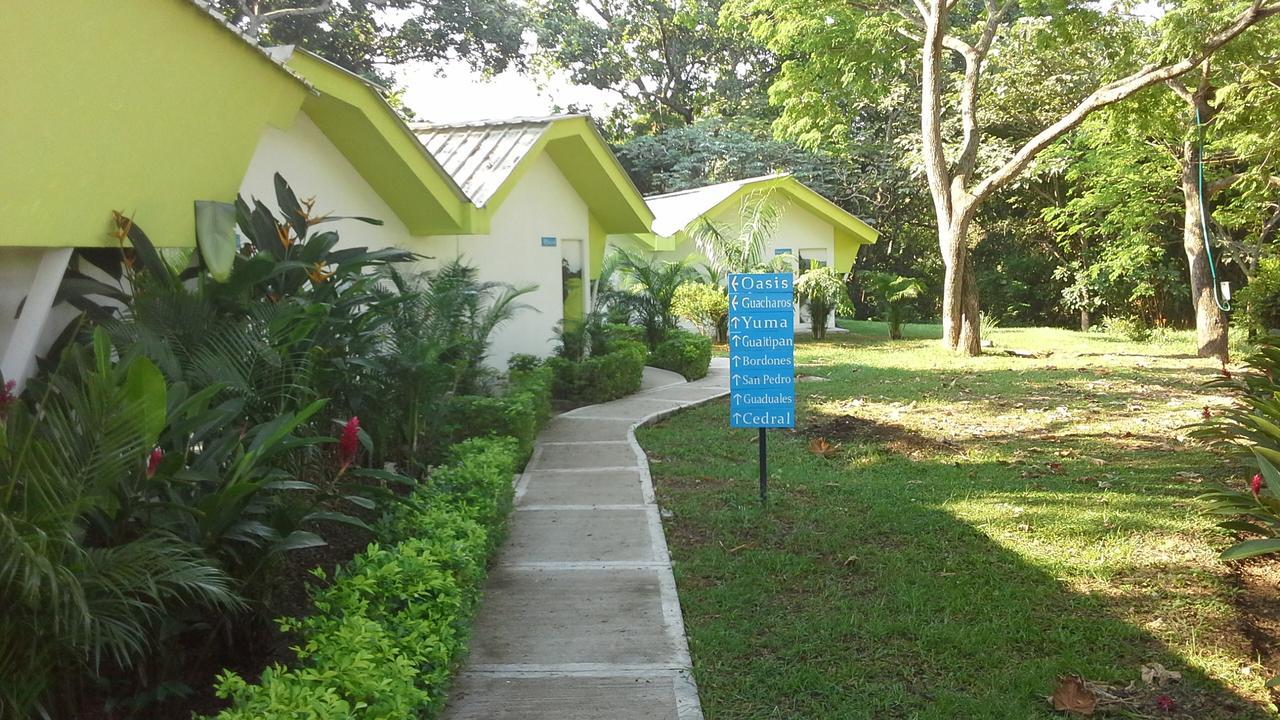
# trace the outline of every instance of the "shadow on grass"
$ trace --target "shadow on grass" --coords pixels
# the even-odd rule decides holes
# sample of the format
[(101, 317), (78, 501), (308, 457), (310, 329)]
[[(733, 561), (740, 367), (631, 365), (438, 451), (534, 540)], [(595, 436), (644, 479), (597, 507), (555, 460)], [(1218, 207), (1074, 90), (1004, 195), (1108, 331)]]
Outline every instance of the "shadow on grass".
[[(1074, 672), (1121, 689), (1136, 681), (1131, 701), (1103, 717), (1265, 718), (1258, 681), (1228, 688), (1145, 628), (1158, 620), (1163, 638), (1190, 638), (1197, 662), (1227, 673), (1250, 659), (1248, 640), (1236, 629), (1229, 588), (1219, 567), (1195, 567), (1179, 549), (1198, 527), (1187, 511), (1170, 507), (1200, 492), (1167, 479), (1178, 461), (1167, 454), (1140, 459), (1133, 475), (1104, 492), (1080, 479), (1092, 471), (1084, 460), (1066, 457), (1062, 474), (1030, 478), (1008, 464), (956, 462), (951, 456), (911, 462), (872, 444), (853, 444), (831, 460), (808, 453), (803, 435), (778, 432), (770, 444), (772, 501), (763, 511), (755, 500), (754, 432), (726, 429), (724, 404), (715, 402), (641, 431), (641, 444), (650, 452), (661, 503), (675, 514), (666, 524), (707, 720), (757, 718), (1002, 719), (1055, 718), (1045, 700), (1060, 675)], [(1156, 662), (1183, 673), (1183, 681), (1155, 691), (1139, 679), (1141, 665)], [(1157, 694), (1169, 694), (1178, 709), (1166, 713), (1154, 705)]]

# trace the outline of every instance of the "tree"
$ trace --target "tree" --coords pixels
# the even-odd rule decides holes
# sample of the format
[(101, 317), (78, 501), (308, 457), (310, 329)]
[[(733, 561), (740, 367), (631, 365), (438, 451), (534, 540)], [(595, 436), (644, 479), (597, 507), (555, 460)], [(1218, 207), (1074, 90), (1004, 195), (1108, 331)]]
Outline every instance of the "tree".
[(389, 86), (393, 80), (380, 66), (415, 61), (432, 61), (455, 56), (477, 67), (500, 71), (521, 59), (522, 36), (527, 14), (514, 0), (305, 0), (214, 0), (214, 4), (231, 22), (264, 45), (295, 44), (367, 78)]
[(535, 60), (547, 68), (567, 71), (572, 82), (618, 93), (624, 104), (620, 109), (626, 124), (651, 130), (692, 123), (712, 106), (729, 111), (750, 104), (763, 105), (763, 83), (756, 80), (772, 71), (772, 61), (745, 34), (720, 22), (721, 0), (542, 0), (533, 6), (538, 44)]
[(689, 267), (682, 262), (669, 262), (656, 260), (644, 253), (629, 251), (621, 247), (615, 247), (606, 259), (607, 263), (614, 264), (617, 273), (626, 283), (623, 289), (629, 292), (624, 305), (645, 329), (648, 346), (652, 350), (666, 338), (668, 332), (677, 327), (678, 321), (673, 306), (678, 289), (691, 279)]
[[(1226, 359), (1228, 345), (1224, 298), (1217, 293), (1208, 247), (1218, 244), (1216, 270), (1225, 270), (1227, 260), (1235, 264), (1234, 278), (1252, 277), (1280, 218), (1280, 161), (1274, 154), (1280, 143), (1280, 89), (1274, 64), (1257, 60), (1280, 56), (1280, 41), (1266, 33), (1253, 33), (1238, 40), (1201, 65), (1186, 80), (1176, 79), (1142, 93), (1127, 103), (1099, 114), (1083, 125), (1075, 149), (1081, 192), (1052, 216), (1059, 227), (1085, 239), (1093, 230), (1114, 260), (1120, 257), (1111, 246), (1120, 245), (1140, 251), (1143, 245), (1157, 247), (1173, 234), (1181, 234), (1181, 253), (1186, 259), (1186, 289), (1191, 298), (1200, 355)], [(1145, 242), (1133, 242), (1144, 235), (1156, 236)]]
[[(938, 242), (944, 265), (942, 317), (945, 346), (974, 355), (981, 353), (979, 303), (974, 267), (968, 261), (973, 221), (986, 201), (1018, 180), (1040, 154), (1094, 113), (1150, 88), (1182, 76), (1255, 25), (1280, 12), (1280, 0), (1233, 1), (1215, 12), (1209, 0), (1191, 0), (1184, 8), (1201, 12), (1207, 22), (1188, 26), (1181, 11), (1160, 20), (1175, 41), (1162, 43), (1154, 63), (1140, 65), (1121, 49), (1112, 59), (1114, 76), (1087, 89), (1087, 93), (1063, 113), (1033, 129), (1026, 141), (993, 151), (983, 124), (1001, 120), (983, 116), (984, 75), (997, 43), (1022, 21), (1037, 19), (1045, 36), (1060, 45), (1097, 34), (1115, 15), (1094, 10), (1090, 3), (1062, 0), (1025, 8), (1016, 0), (892, 0), (833, 3), (828, 0), (743, 0), (728, 10), (751, 17), (752, 33), (780, 54), (801, 46), (810, 52), (807, 58), (784, 67), (781, 91), (789, 94), (807, 92), (805, 73), (822, 72), (824, 66), (837, 65), (848, 74), (847, 92), (866, 96), (882, 92), (876, 83), (912, 47), (920, 62), (920, 161), (932, 201)], [(829, 58), (817, 49), (856, 47), (860, 58)], [(1042, 82), (1042, 78), (1026, 77), (1023, 84)]]

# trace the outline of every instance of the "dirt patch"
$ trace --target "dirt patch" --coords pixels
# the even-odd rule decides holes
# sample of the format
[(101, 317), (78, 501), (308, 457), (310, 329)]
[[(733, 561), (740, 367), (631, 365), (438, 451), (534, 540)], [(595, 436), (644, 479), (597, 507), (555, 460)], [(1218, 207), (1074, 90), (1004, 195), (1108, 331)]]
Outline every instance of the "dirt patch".
[(832, 443), (871, 441), (896, 454), (912, 457), (927, 457), (954, 454), (960, 450), (955, 444), (933, 438), (895, 423), (881, 421), (850, 415), (838, 416), (822, 416), (802, 428), (803, 435), (811, 439), (823, 438)]
[[(1239, 621), (1241, 630), (1249, 640), (1252, 647), (1252, 654), (1269, 678), (1280, 672), (1280, 560), (1265, 556), (1235, 564), (1232, 570), (1232, 579), (1239, 590), (1233, 597), (1240, 616)], [(1271, 701), (1280, 706), (1280, 689), (1270, 688)]]

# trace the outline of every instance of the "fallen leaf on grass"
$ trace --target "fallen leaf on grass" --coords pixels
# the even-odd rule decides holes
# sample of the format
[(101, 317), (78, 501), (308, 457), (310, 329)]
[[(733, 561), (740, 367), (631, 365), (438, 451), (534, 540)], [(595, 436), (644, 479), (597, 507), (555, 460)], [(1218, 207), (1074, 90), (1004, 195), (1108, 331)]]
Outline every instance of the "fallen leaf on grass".
[(1055, 710), (1087, 716), (1093, 715), (1097, 705), (1097, 697), (1085, 684), (1082, 678), (1077, 675), (1067, 675), (1058, 677), (1059, 684), (1049, 699)]
[(1158, 685), (1167, 682), (1178, 682), (1183, 678), (1180, 672), (1167, 670), (1161, 663), (1151, 663), (1145, 664), (1141, 667), (1141, 675), (1143, 682), (1152, 685)]
[(821, 457), (828, 458), (838, 452), (839, 446), (831, 444), (824, 438), (816, 438), (810, 441), (808, 448), (811, 453)]

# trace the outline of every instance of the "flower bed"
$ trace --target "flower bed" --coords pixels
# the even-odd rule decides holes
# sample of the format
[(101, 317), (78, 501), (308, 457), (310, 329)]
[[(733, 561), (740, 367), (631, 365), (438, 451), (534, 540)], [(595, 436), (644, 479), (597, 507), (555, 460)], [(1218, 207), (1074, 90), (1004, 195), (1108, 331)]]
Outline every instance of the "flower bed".
[(413, 494), (403, 507), (385, 517), (377, 526), (378, 541), (336, 572), (329, 586), (313, 588), (315, 613), (304, 618), (280, 620), (282, 630), (299, 634), (298, 663), (293, 669), (276, 665), (264, 671), (258, 684), (251, 684), (232, 671), (223, 672), (218, 681), (218, 695), (232, 701), (232, 707), (216, 715), (217, 720), (250, 720), (295, 718), (388, 720), (432, 715), (442, 709), (448, 684), (466, 646), (468, 629), (485, 573), (487, 559), (500, 542), (513, 495), (512, 478), (517, 463), (517, 443), (511, 439), (471, 439), (451, 448), (449, 464), (435, 471)]

